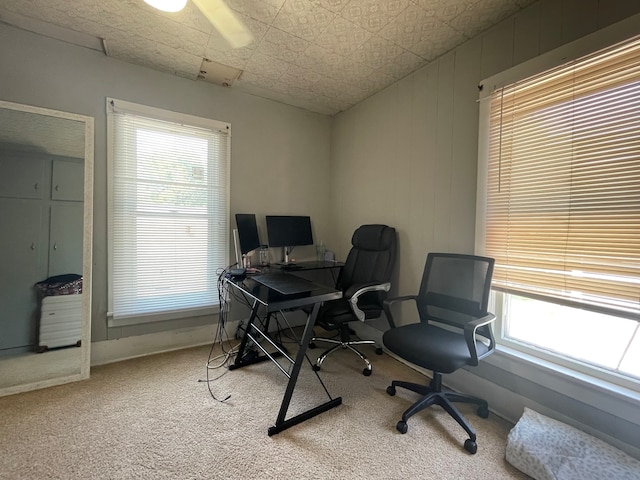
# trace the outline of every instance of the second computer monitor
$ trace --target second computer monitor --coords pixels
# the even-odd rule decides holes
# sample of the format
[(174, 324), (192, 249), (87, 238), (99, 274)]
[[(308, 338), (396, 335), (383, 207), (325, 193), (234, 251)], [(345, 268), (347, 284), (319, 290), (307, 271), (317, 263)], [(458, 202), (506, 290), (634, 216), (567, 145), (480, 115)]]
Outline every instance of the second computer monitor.
[(283, 247), (287, 248), (306, 245), (313, 245), (313, 239), (310, 218), (309, 216), (279, 216), (267, 215), (266, 218), (268, 241), (270, 247)]
[(241, 254), (244, 255), (260, 247), (261, 246), (258, 233), (255, 214), (236, 214), (237, 231)]

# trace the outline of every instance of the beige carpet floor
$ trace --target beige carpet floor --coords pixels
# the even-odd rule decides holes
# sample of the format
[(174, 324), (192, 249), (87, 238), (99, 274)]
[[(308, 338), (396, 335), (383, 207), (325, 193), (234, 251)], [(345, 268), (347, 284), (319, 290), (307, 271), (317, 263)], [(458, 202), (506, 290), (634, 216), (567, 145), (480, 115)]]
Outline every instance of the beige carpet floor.
[[(387, 355), (371, 355), (375, 370), (371, 377), (362, 376), (360, 360), (345, 350), (326, 359), (321, 375), (332, 395), (342, 397), (344, 404), (270, 438), (266, 431), (275, 421), (287, 379), (269, 362), (231, 371), (225, 368), (209, 369), (211, 390), (217, 398), (231, 397), (224, 403), (212, 399), (205, 381), (210, 347), (199, 347), (92, 368), (91, 380), (0, 398), (0, 479), (27, 479), (522, 479), (529, 478), (504, 461), (506, 439), (511, 425), (493, 414), (486, 420), (476, 416), (473, 407), (460, 406), (478, 432), (478, 453), (470, 456), (462, 447), (467, 434), (437, 406), (410, 418), (408, 432), (402, 435), (394, 428), (403, 411), (417, 396), (400, 388), (393, 398), (384, 391), (392, 379), (424, 380), (421, 375)], [(327, 399), (309, 365), (305, 365), (290, 409), (293, 414)]]

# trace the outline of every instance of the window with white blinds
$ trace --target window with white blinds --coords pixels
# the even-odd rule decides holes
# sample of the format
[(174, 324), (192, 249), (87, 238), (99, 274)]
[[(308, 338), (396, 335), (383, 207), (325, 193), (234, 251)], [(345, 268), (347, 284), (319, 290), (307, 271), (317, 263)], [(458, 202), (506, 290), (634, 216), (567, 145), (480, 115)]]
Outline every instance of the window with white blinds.
[(228, 239), (230, 124), (166, 111), (107, 98), (109, 171), (109, 288), (109, 325), (116, 326), (212, 313), (218, 302), (216, 271), (227, 264)]
[(636, 38), (538, 75), (496, 90), (490, 100), (488, 179), (486, 210), (485, 254), (495, 258), (494, 287), (503, 291), (636, 319), (640, 318), (640, 39)]

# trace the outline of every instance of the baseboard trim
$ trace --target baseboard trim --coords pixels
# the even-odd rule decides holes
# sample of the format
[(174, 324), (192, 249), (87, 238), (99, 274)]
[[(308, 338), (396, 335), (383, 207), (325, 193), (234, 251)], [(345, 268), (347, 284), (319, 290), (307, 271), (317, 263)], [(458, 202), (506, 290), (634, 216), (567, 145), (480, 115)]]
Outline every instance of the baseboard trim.
[[(215, 340), (215, 334), (218, 324), (209, 325), (168, 331), (96, 342), (91, 343), (91, 366), (97, 366), (126, 360), (139, 357), (209, 344)], [(239, 322), (229, 321), (226, 328), (227, 332), (236, 332)]]
[[(91, 366), (97, 366), (126, 360), (139, 357), (210, 344), (214, 341), (218, 323), (201, 326), (127, 337), (91, 343)], [(287, 320), (282, 324), (294, 327), (305, 325), (306, 317), (302, 315), (292, 311), (292, 314), (287, 313)], [(235, 335), (240, 324), (246, 325), (248, 318), (227, 321), (225, 329), (229, 335)], [(273, 321), (270, 327), (270, 331), (275, 331), (279, 325), (279, 321)]]
[(503, 387), (463, 369), (448, 376), (447, 387), (458, 391), (470, 392), (488, 401), (492, 412), (514, 424), (519, 420), (525, 406), (539, 413), (562, 422), (598, 438), (635, 458), (640, 460), (640, 449), (591, 426), (585, 424), (554, 409), (550, 406), (544, 405), (524, 396)]
[[(576, 419), (563, 414), (554, 408), (554, 404), (544, 405), (532, 399), (512, 391), (464, 369), (461, 369), (452, 374), (446, 376), (446, 387), (456, 391), (463, 391), (475, 395), (488, 401), (491, 412), (513, 424), (517, 423), (523, 412), (525, 406), (538, 412), (579, 429), (598, 438), (623, 451), (636, 459), (640, 459), (640, 448), (625, 442), (607, 433), (585, 424)], [(353, 322), (353, 328), (360, 337), (376, 341), (378, 345), (383, 346), (382, 339), (383, 332), (368, 325)], [(384, 349), (386, 353), (412, 368), (430, 377), (431, 373), (406, 362)], [(607, 415), (612, 412), (602, 412)]]

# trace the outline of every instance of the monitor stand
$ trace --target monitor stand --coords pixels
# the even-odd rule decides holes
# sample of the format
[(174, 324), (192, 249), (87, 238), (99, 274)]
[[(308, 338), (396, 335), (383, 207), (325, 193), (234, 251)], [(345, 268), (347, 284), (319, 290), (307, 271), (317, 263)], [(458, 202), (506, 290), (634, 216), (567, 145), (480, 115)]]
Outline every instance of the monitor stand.
[(286, 265), (287, 265), (290, 263), (289, 258), (289, 256), (291, 252), (293, 249), (293, 247), (285, 247), (287, 246), (283, 247), (283, 251), (284, 255), (283, 256), (284, 260), (283, 264)]
[(291, 270), (298, 269), (298, 265), (294, 262), (290, 261), (290, 257), (289, 256), (294, 247), (283, 247), (283, 261), (275, 264), (286, 270)]

